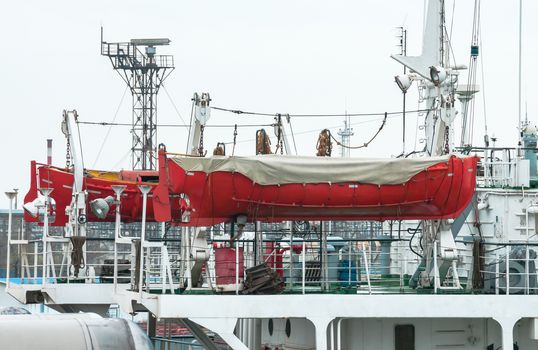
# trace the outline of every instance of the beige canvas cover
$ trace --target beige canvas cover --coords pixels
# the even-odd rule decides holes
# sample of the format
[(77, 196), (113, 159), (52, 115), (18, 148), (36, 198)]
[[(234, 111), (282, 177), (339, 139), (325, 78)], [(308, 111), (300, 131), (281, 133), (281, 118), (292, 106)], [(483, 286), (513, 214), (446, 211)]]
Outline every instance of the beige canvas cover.
[(329, 183), (356, 182), (374, 184), (400, 184), (408, 181), (411, 177), (433, 165), (449, 161), (449, 156), (416, 158), (391, 158), (387, 159), (311, 157), (299, 156), (266, 155), (244, 157), (240, 156), (215, 156), (207, 158), (195, 157), (177, 157), (173, 159), (180, 167), (187, 171), (199, 171), (210, 173), (222, 171), (229, 172), (237, 172), (246, 176), (256, 183), (263, 185), (271, 185), (297, 183)]

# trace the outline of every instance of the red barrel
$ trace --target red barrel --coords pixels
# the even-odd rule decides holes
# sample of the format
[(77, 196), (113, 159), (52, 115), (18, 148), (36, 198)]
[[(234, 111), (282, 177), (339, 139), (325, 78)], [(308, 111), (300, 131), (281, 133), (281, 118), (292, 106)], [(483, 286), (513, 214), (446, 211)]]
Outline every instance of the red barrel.
[(236, 249), (239, 249), (238, 260), (238, 277), (239, 283), (242, 283), (244, 278), (244, 259), (243, 248), (232, 248), (224, 247), (215, 249), (215, 261), (216, 281), (217, 287), (223, 289), (231, 287), (235, 290), (236, 276)]

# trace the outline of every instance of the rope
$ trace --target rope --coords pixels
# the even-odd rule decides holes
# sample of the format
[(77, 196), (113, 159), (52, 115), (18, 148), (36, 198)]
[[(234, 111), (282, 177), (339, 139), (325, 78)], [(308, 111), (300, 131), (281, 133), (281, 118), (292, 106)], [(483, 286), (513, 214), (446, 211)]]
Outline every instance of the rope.
[(220, 141), (215, 148), (213, 152), (213, 155), (216, 156), (225, 156), (225, 147), (224, 143), (220, 143)]
[(329, 129), (323, 129), (320, 133), (318, 139), (318, 141), (316, 147), (317, 151), (316, 156), (329, 157), (331, 156), (332, 150), (331, 133)]
[[(261, 154), (271, 154), (271, 144), (270, 139), (265, 130), (266, 129), (261, 129), (256, 132), (256, 155)], [(235, 136), (234, 138), (234, 146), (235, 144)]]
[(85, 267), (85, 263), (83, 253), (83, 247), (86, 241), (86, 236), (71, 236), (70, 240), (72, 244), (71, 263), (74, 268), (74, 277), (78, 277), (80, 269)]
[(368, 146), (379, 134), (384, 127), (385, 126), (388, 114), (389, 113), (385, 112), (385, 115), (381, 125), (377, 131), (370, 140), (363, 144), (359, 146), (350, 146), (344, 145), (340, 142), (331, 134), (330, 135), (331, 137), (339, 146), (350, 149), (358, 149), (368, 147)]

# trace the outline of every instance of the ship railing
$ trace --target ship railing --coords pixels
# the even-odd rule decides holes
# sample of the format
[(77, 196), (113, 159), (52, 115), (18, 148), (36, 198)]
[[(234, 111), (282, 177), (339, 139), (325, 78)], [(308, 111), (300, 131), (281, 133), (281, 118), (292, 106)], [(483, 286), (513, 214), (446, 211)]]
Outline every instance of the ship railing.
[(518, 160), (516, 156), (517, 152), (517, 148), (493, 147), (474, 147), (470, 149), (460, 149), (466, 153), (474, 155), (480, 158), (477, 171), (477, 185), (480, 187), (511, 187), (515, 182), (516, 169)]
[(488, 244), (484, 255), (481, 255), (480, 267), (480, 276), (482, 281), (484, 293), (493, 294), (522, 294), (527, 295), (534, 294), (538, 294), (538, 275), (536, 269), (536, 254), (538, 242), (512, 242), (507, 244), (499, 243), (492, 243)]
[[(79, 267), (78, 275), (76, 277), (71, 258), (72, 246), (69, 238), (58, 236), (51, 240), (35, 239), (27, 240), (18, 258), (19, 271), (17, 276), (21, 284), (37, 284), (78, 283), (112, 283), (113, 277), (114, 260), (113, 239), (94, 237), (87, 237), (83, 250), (83, 260)], [(131, 249), (124, 249), (119, 251), (119, 261), (118, 265), (120, 270), (131, 269), (131, 263), (122, 262), (130, 260)], [(123, 277), (122, 283), (130, 283), (130, 275), (128, 279)]]
[[(196, 340), (180, 340), (172, 338), (168, 338), (159, 336), (150, 337), (154, 344), (154, 348), (158, 350), (162, 349), (165, 350), (203, 350), (204, 346), (200, 345)], [(228, 347), (222, 347), (224, 349)]]
[(101, 54), (110, 58), (115, 68), (126, 69), (138, 69), (150, 67), (167, 68), (174, 68), (174, 60), (172, 55), (155, 55), (149, 56), (140, 51), (138, 47), (128, 42), (110, 43), (103, 42), (101, 45)]
[[(370, 294), (397, 293), (416, 293), (408, 285), (408, 281), (415, 269), (420, 263), (420, 258), (403, 249), (396, 251), (390, 249), (389, 244), (396, 245), (399, 241), (373, 240), (337, 241), (341, 246), (333, 251), (324, 252), (317, 240), (297, 240), (292, 242), (291, 252), (288, 239), (265, 242), (262, 261), (256, 255), (252, 240), (242, 240), (232, 243), (224, 243), (222, 247), (210, 250), (209, 257), (196, 275), (186, 270), (181, 270), (181, 266), (194, 266), (193, 260), (182, 258), (178, 246), (169, 245), (169, 252), (172, 281), (174, 292), (185, 291), (234, 293), (239, 294), (258, 293), (245, 287), (249, 281), (249, 269), (264, 264), (273, 274), (260, 276), (279, 286), (273, 292), (281, 291), (285, 293), (347, 293)], [(163, 273), (161, 252), (156, 249), (145, 256), (143, 291), (156, 291), (169, 284)], [(469, 252), (462, 251), (458, 262), (445, 278), (445, 283), (451, 284), (456, 280), (466, 280), (469, 275), (471, 257)], [(217, 249), (230, 250), (224, 259)], [(207, 246), (193, 248), (203, 250)], [(194, 287), (187, 288), (189, 284)]]
[[(88, 237), (84, 247), (85, 263), (80, 266), (79, 274), (75, 278), (71, 259), (72, 243), (64, 237), (56, 235), (57, 240), (45, 241), (36, 232), (30, 231), (17, 259), (8, 258), (12, 267), (16, 266), (19, 272), (11, 277), (19, 277), (22, 284), (90, 283), (107, 283), (130, 284), (132, 290), (162, 293), (182, 293), (193, 291), (208, 293), (256, 293), (244, 287), (249, 280), (249, 270), (264, 263), (272, 274), (273, 282), (279, 285), (274, 292), (293, 293), (346, 293), (369, 294), (394, 293), (416, 293), (408, 284), (409, 279), (421, 265), (422, 257), (408, 249), (409, 238), (400, 238), (383, 235), (373, 239), (328, 237), (326, 249), (320, 240), (310, 236), (292, 238), (286, 237), (265, 239), (262, 249), (257, 249), (255, 240), (246, 238), (231, 243), (228, 239), (213, 237), (200, 246), (191, 246), (193, 252), (207, 252), (207, 256), (201, 255), (196, 259), (186, 256), (182, 249), (180, 233), (161, 239), (159, 233), (150, 236), (148, 243), (143, 250), (142, 280), (135, 278), (141, 274), (135, 263), (141, 259), (135, 246), (140, 237), (134, 236), (129, 237), (132, 244), (117, 245), (114, 260), (114, 238), (104, 231), (101, 237)], [(466, 293), (517, 294), (538, 294), (538, 274), (536, 268), (536, 257), (538, 250), (538, 240), (508, 243), (485, 243), (486, 248), (480, 257), (475, 257), (471, 244), (460, 242), (458, 248), (458, 256), (440, 283), (438, 293), (460, 283), (459, 292)], [(116, 260), (117, 272), (115, 279), (113, 274)], [(166, 246), (167, 255), (163, 255), (162, 246)], [(439, 265), (444, 261), (438, 257)]]

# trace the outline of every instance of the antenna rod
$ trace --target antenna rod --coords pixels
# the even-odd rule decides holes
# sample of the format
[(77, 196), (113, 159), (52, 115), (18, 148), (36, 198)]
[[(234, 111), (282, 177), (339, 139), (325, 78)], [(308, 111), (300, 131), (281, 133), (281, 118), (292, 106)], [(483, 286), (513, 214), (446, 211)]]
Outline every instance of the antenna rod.
[(521, 101), (522, 79), (522, 14), (523, 0), (520, 0), (519, 5), (519, 49), (518, 80), (518, 137), (518, 145), (521, 146), (522, 144), (522, 139), (521, 135), (522, 131), (521, 110)]
[[(404, 91), (403, 94), (403, 102), (402, 121), (402, 155), (405, 159), (406, 147), (406, 142), (405, 138), (406, 134), (406, 91)], [(402, 41), (401, 52), (402, 56), (406, 56), (407, 54), (407, 31), (408, 30), (403, 27), (402, 28)], [(407, 73), (407, 66), (404, 65), (403, 71), (404, 77)]]

